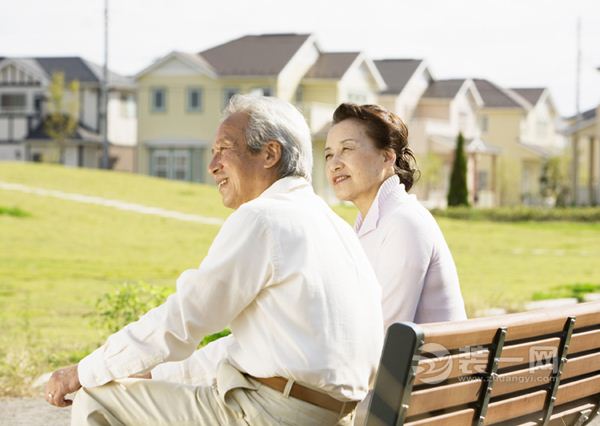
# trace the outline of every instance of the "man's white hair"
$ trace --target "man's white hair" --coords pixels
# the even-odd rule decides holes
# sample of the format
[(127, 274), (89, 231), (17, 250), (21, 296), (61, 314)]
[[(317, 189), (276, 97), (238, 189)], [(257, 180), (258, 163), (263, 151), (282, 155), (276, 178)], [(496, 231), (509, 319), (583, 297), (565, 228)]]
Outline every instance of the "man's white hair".
[(246, 141), (249, 148), (253, 152), (257, 152), (269, 141), (273, 140), (279, 142), (282, 148), (281, 159), (278, 169), (280, 178), (288, 176), (298, 176), (303, 177), (310, 181), (313, 162), (311, 138), (310, 130), (302, 114), (291, 104), (283, 100), (273, 97), (269, 97), (237, 94), (233, 96), (224, 111), (224, 120), (236, 113), (245, 113), (248, 117), (248, 126), (246, 130)]

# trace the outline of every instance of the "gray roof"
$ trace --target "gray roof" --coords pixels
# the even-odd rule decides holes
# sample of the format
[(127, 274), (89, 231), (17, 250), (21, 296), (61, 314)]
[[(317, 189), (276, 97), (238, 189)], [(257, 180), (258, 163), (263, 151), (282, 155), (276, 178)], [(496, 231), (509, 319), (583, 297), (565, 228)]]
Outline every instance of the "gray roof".
[[(38, 57), (34, 58), (13, 58), (26, 64), (34, 69), (49, 77), (56, 72), (63, 72), (65, 76), (65, 80), (68, 82), (76, 80), (82, 83), (90, 83), (99, 84), (102, 80), (102, 66), (96, 64), (80, 57)], [(133, 86), (133, 81), (129, 78), (113, 72), (109, 70), (109, 85), (122, 87)], [(3, 59), (9, 59), (8, 57)]]
[[(90, 142), (101, 143), (102, 139), (101, 135), (97, 132), (89, 128), (82, 123), (79, 123), (72, 136), (69, 137), (68, 140), (72, 140)], [(29, 131), (25, 138), (27, 140), (51, 140), (51, 138), (46, 132), (45, 127), (45, 123), (48, 118), (47, 116), (38, 126), (34, 128)]]
[(310, 36), (309, 34), (265, 34), (261, 35), (249, 35), (228, 42), (203, 51), (199, 53), (215, 70), (220, 76), (275, 76), (279, 74), (298, 50)]
[(473, 80), (484, 103), (484, 107), (495, 108), (523, 108), (523, 106), (516, 101), (506, 90), (487, 80), (483, 79), (475, 79)]
[[(596, 118), (596, 107), (595, 107), (581, 113), (581, 117), (582, 121), (592, 120), (592, 119)], [(569, 120), (575, 120), (579, 117), (577, 115), (573, 115), (573, 116), (566, 118)]]
[(82, 83), (92, 82), (96, 83), (100, 81), (87, 65), (84, 60), (78, 57), (39, 57), (37, 58), (33, 58), (41, 67), (48, 76), (50, 76), (56, 72), (64, 72), (66, 82), (67, 81), (77, 80)]
[(524, 98), (532, 105), (536, 105), (540, 98), (542, 94), (546, 89), (544, 88), (512, 88), (511, 90), (515, 91), (518, 94)]
[(397, 94), (401, 93), (407, 83), (414, 74), (417, 69), (422, 62), (420, 59), (385, 59), (381, 60), (375, 60), (374, 62), (388, 87), (382, 94)]
[(315, 64), (311, 67), (305, 76), (307, 78), (338, 79), (342, 77), (360, 54), (360, 52), (328, 52), (324, 53), (321, 53)]
[(463, 85), (466, 79), (449, 79), (447, 80), (438, 80), (431, 83), (423, 95), (423, 98), (453, 99), (457, 94), (460, 89)]

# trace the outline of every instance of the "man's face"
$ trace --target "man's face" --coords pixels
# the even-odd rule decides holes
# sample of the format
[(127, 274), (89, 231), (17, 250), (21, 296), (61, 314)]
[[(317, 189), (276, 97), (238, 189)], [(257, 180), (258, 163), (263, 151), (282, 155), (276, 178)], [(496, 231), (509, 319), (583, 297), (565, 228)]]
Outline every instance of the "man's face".
[(252, 153), (247, 146), (245, 134), (248, 121), (247, 115), (243, 113), (235, 113), (228, 117), (218, 128), (212, 151), (212, 160), (207, 168), (215, 180), (225, 206), (231, 208), (236, 209), (242, 204), (259, 196), (265, 189), (261, 179), (264, 178), (265, 170), (263, 158), (259, 153)]

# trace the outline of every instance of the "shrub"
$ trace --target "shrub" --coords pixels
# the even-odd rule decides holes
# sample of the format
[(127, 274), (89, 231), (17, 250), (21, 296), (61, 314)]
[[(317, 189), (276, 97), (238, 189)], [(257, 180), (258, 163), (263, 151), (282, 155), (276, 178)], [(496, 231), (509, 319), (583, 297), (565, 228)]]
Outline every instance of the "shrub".
[(0, 216), (4, 215), (8, 216), (19, 217), (27, 217), (32, 216), (27, 212), (17, 207), (6, 207), (0, 206)]
[(571, 284), (554, 287), (547, 291), (539, 292), (535, 292), (532, 297), (533, 300), (541, 300), (561, 298), (577, 298), (579, 302), (583, 302), (585, 294), (599, 292), (600, 290), (600, 284), (582, 283), (574, 283), (576, 284)]
[[(125, 283), (112, 292), (103, 295), (96, 301), (97, 317), (94, 322), (99, 326), (111, 333), (117, 332), (128, 324), (137, 320), (145, 313), (163, 303), (166, 299), (174, 290), (170, 287), (154, 285), (143, 282), (137, 283)], [(200, 346), (203, 346), (226, 335), (230, 334), (230, 330), (226, 329), (217, 333), (207, 336), (201, 341)]]

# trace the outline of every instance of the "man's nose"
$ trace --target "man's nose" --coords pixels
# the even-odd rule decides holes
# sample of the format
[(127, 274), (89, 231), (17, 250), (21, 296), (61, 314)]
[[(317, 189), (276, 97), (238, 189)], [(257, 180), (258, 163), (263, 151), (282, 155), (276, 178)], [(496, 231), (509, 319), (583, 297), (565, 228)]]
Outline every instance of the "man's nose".
[(208, 172), (213, 175), (214, 175), (218, 172), (221, 167), (220, 161), (219, 161), (218, 157), (218, 153), (215, 153), (212, 157), (211, 161), (208, 165)]

